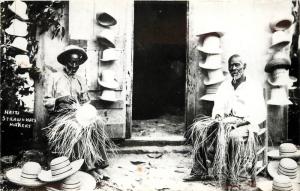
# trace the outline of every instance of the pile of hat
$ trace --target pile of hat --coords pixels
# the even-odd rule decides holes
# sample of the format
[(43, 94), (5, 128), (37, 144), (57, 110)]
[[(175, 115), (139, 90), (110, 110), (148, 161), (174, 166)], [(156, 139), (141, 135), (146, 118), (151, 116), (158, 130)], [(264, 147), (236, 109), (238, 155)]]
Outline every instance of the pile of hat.
[[(7, 56), (12, 59), (15, 63), (15, 67), (19, 77), (25, 81), (23, 89), (29, 89), (29, 91), (33, 92), (33, 87), (34, 81), (30, 78), (29, 73), (29, 69), (33, 66), (30, 62), (29, 56), (27, 55), (28, 51), (27, 48), (28, 42), (26, 38), (28, 34), (28, 29), (27, 31), (28, 26), (26, 22), (29, 19), (27, 13), (27, 4), (19, 0), (12, 1), (12, 4), (8, 5), (8, 8), (14, 15), (13, 19), (10, 22), (10, 26), (4, 30), (8, 38), (6, 39), (13, 39), (12, 43), (8, 47)], [(25, 96), (21, 95), (17, 92), (18, 99), (24, 103), (24, 107), (30, 112), (33, 111), (33, 104), (34, 94), (30, 94)]]
[[(105, 12), (101, 12), (96, 15), (97, 22), (103, 29), (101, 33), (97, 37), (98, 41), (100, 45), (103, 49), (102, 51), (102, 55), (100, 59), (101, 63), (105, 65), (112, 65), (118, 58), (118, 52), (115, 46), (115, 36), (113, 32), (110, 28), (111, 27), (117, 24), (117, 22), (115, 18), (109, 13)], [(99, 99), (104, 100), (102, 101), (114, 102), (118, 100), (117, 98), (116, 91), (119, 87), (119, 85), (116, 79), (115, 73), (112, 69), (107, 69), (102, 71), (98, 78), (98, 83), (102, 88), (102, 93), (100, 97), (99, 95)]]
[(294, 89), (293, 84), (298, 80), (294, 77), (289, 76), (289, 70), (291, 66), (291, 63), (287, 49), (289, 44), (291, 40), (291, 36), (288, 31), (293, 21), (293, 17), (290, 15), (287, 16), (280, 16), (274, 17), (273, 21), (271, 22), (270, 27), (272, 31), (272, 42), (270, 48), (273, 54), (270, 60), (265, 67), (265, 72), (269, 73), (268, 82), (271, 86), (270, 98), (267, 102), (267, 104), (272, 105), (288, 105), (293, 103), (288, 99), (288, 89)]
[(223, 52), (221, 48), (221, 38), (224, 34), (223, 32), (211, 30), (210, 31), (202, 32), (201, 34), (197, 35), (199, 38), (200, 42), (202, 42), (202, 45), (197, 46), (197, 48), (202, 54), (205, 59), (205, 62), (199, 61), (199, 65), (202, 69), (207, 71), (207, 75), (204, 80), (204, 82), (203, 82), (206, 87), (206, 94), (199, 99), (209, 101), (214, 101), (214, 98), (217, 90), (221, 83), (222, 82), (223, 82), (225, 78), (223, 74), (223, 70), (221, 53)]
[(22, 168), (15, 168), (7, 171), (6, 176), (9, 181), (20, 186), (27, 188), (38, 188), (43, 187), (49, 191), (64, 191), (68, 190), (77, 191), (81, 190), (84, 191), (88, 191), (93, 190), (96, 186), (96, 181), (90, 174), (80, 171), (79, 171), (84, 161), (83, 159), (78, 160), (70, 162), (68, 158), (64, 156), (62, 156), (52, 160), (50, 163), (50, 170), (43, 170), (40, 164), (36, 162), (26, 162)]

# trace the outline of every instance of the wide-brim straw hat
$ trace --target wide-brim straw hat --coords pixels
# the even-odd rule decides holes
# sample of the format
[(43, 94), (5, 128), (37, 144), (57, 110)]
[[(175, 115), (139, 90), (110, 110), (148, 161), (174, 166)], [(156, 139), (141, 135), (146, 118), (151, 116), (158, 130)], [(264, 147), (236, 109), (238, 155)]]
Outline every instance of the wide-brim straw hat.
[(205, 29), (201, 31), (195, 36), (201, 37), (199, 38), (212, 35), (216, 35), (220, 37), (221, 37), (225, 34), (224, 31), (223, 31), (220, 29), (215, 30), (211, 29)]
[[(258, 181), (257, 184), (257, 188), (261, 191), (276, 191), (274, 190), (273, 189), (273, 181), (267, 180), (265, 181)], [(291, 185), (292, 183), (292, 189), (294, 190), (288, 190), (291, 191), (300, 191), (300, 184), (292, 182)], [(282, 191), (281, 189), (280, 191)]]
[(225, 80), (225, 75), (224, 77), (223, 70), (221, 69), (217, 69), (215, 70), (207, 70), (207, 76), (204, 80), (203, 83), (206, 85), (210, 85), (222, 82)]
[(20, 168), (15, 168), (7, 171), (6, 174), (7, 179), (11, 182), (18, 185), (26, 187), (39, 187), (45, 185), (46, 183), (41, 181), (38, 179), (38, 175), (41, 171), (41, 167), (38, 163), (34, 162), (28, 162), (23, 165), (22, 169)]
[(198, 50), (207, 54), (219, 54), (223, 52), (223, 51), (220, 46), (221, 42), (220, 37), (216, 35), (208, 35), (210, 36), (206, 36), (203, 41), (202, 46), (197, 46), (197, 48)]
[(279, 149), (269, 151), (267, 156), (273, 159), (291, 158), (296, 159), (300, 158), (300, 152), (294, 144), (290, 143), (284, 143), (279, 146)]
[(117, 22), (115, 18), (110, 14), (106, 12), (102, 12), (100, 13), (99, 13), (96, 15), (97, 23), (102, 26), (105, 27), (107, 27), (112, 26), (117, 24)]
[(278, 68), (274, 69), (270, 76), (272, 78), (268, 78), (267, 80), (270, 85), (275, 86), (281, 86), (285, 85), (289, 87), (292, 87), (293, 83), (297, 81), (297, 78), (293, 77), (294, 76), (289, 76), (289, 70), (284, 68)]
[(222, 68), (222, 58), (220, 54), (210, 54), (212, 55), (207, 55), (205, 62), (206, 63), (201, 63), (200, 61), (199, 66), (200, 67), (206, 69), (217, 69)]
[(278, 68), (282, 68), (289, 69), (291, 66), (291, 62), (289, 57), (286, 53), (282, 52), (276, 52), (273, 56), (271, 60), (266, 64), (265, 68), (265, 72), (269, 73), (273, 72), (274, 69)]
[(285, 86), (276, 86), (271, 89), (271, 96), (269, 100), (267, 102), (268, 105), (289, 105), (293, 103), (288, 99), (288, 97), (287, 90)]
[(104, 62), (117, 60), (118, 58), (118, 53), (116, 49), (112, 48), (107, 48), (109, 49), (105, 49), (102, 53), (102, 58), (100, 58), (100, 61)]
[(118, 100), (116, 96), (116, 92), (114, 90), (106, 89), (104, 91), (103, 89), (101, 96), (99, 96), (99, 100), (100, 99), (104, 101), (113, 102), (119, 101)]
[(105, 47), (108, 48), (115, 48), (115, 35), (112, 31), (105, 29), (107, 30), (103, 30), (98, 36), (97, 34), (97, 39), (100, 45)]
[(272, 34), (272, 42), (270, 48), (273, 49), (277, 49), (282, 48), (286, 46), (290, 43), (291, 39), (289, 35), (286, 32), (282, 31), (277, 31)]
[(6, 33), (10, 35), (22, 37), (24, 37), (28, 34), (27, 27), (28, 27), (26, 23), (21, 21), (17, 19), (13, 19), (11, 22), (11, 25), (6, 29), (5, 30)]
[(98, 82), (100, 86), (110, 89), (117, 89), (119, 85), (119, 84), (116, 79), (115, 76), (115, 72), (112, 70), (103, 70), (100, 77), (98, 77)]
[(63, 190), (64, 185), (62, 184), (66, 184), (67, 185), (71, 178), (76, 178), (75, 181), (78, 180), (79, 180), (79, 190), (85, 191), (89, 191), (93, 190), (96, 186), (96, 181), (94, 177), (87, 173), (86, 172), (78, 171), (73, 175), (68, 178), (64, 179), (62, 182), (50, 184), (46, 186), (46, 190), (49, 191), (63, 191), (64, 189)]
[(39, 179), (45, 182), (54, 182), (65, 179), (66, 178), (77, 172), (81, 167), (84, 161), (85, 160), (81, 159), (72, 162), (71, 163), (67, 157), (59, 157), (54, 159), (53, 159), (50, 164), (50, 170), (46, 171), (41, 171), (41, 172), (38, 176)]
[(280, 31), (287, 30), (292, 24), (294, 19), (292, 15), (291, 14), (287, 14), (285, 15), (273, 15), (275, 16), (271, 18), (273, 18), (271, 22), (270, 23), (270, 27), (272, 31)]
[(27, 9), (27, 5), (26, 3), (21, 1), (22, 0), (15, 0), (12, 4), (8, 6), (8, 9), (14, 13), (22, 19), (24, 20), (28, 20), (28, 15), (26, 13)]
[(84, 49), (79, 47), (80, 46), (72, 45), (68, 45), (68, 46), (64, 48), (64, 49), (57, 57), (58, 62), (62, 64), (62, 65), (66, 65), (67, 63), (66, 59), (67, 60), (68, 60), (71, 54), (77, 54), (79, 56), (79, 60), (78, 63), (81, 64), (82, 64), (86, 61), (88, 57)]
[(30, 68), (32, 67), (32, 63), (31, 65), (30, 60), (28, 56), (26, 55), (16, 55), (14, 59), (16, 64), (21, 68), (23, 69)]
[(200, 100), (213, 101), (214, 101), (216, 93), (221, 83), (218, 83), (214, 84), (206, 86), (206, 94), (200, 98)]
[[(288, 176), (291, 180), (293, 182), (300, 183), (300, 168), (298, 164), (297, 166), (297, 164), (293, 159), (288, 158), (284, 158), (279, 161), (270, 161), (267, 167), (267, 170), (270, 176), (273, 178), (276, 176), (280, 175), (282, 175), (278, 173), (278, 171), (279, 163), (283, 161), (281, 160), (289, 161), (293, 161), (293, 163), (296, 163), (295, 165), (296, 169), (295, 168), (296, 172), (296, 176), (292, 178), (289, 176)], [(287, 173), (289, 173), (289, 169), (287, 169)], [(288, 159), (290, 160), (287, 160)]]
[(22, 37), (16, 37), (12, 43), (11, 45), (10, 43), (10, 47), (12, 47), (19, 50), (23, 52), (28, 52), (27, 47), (28, 43), (27, 39), (26, 39)]

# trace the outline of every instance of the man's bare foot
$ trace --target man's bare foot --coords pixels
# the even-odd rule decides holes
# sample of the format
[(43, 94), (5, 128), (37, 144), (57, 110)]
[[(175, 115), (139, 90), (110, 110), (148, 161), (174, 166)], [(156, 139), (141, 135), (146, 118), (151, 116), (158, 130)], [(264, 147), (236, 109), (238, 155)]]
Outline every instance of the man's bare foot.
[(101, 181), (102, 179), (103, 181), (103, 175), (102, 174), (97, 172), (97, 169), (95, 169), (88, 172), (95, 178), (97, 183)]
[(102, 175), (102, 180), (108, 180), (111, 178), (109, 176), (105, 175), (105, 173), (99, 169), (95, 169), (95, 170), (97, 173)]

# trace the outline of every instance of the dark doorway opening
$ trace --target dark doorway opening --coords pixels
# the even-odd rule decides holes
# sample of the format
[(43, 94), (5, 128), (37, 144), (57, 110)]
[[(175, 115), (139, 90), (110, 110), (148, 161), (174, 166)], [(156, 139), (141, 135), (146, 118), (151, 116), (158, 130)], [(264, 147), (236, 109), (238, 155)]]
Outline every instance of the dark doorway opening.
[(184, 124), (185, 96), (185, 84), (186, 52), (187, 47), (186, 43), (187, 29), (187, 2), (181, 1), (136, 1), (134, 7), (134, 55), (133, 78), (133, 121), (133, 133), (136, 126), (135, 121), (140, 120), (169, 118), (176, 123)]

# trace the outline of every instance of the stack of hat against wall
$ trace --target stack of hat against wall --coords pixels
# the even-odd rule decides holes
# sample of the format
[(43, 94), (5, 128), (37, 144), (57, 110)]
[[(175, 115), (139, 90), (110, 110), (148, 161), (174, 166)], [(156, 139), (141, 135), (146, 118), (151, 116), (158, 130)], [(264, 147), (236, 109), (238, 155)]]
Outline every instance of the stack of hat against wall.
[[(114, 64), (114, 63), (118, 58), (118, 52), (115, 46), (115, 36), (114, 31), (110, 30), (111, 26), (113, 26), (117, 24), (117, 22), (115, 18), (110, 14), (112, 13), (105, 12), (101, 12), (96, 15), (97, 22), (103, 29), (99, 35), (97, 35), (97, 39), (99, 43), (99, 45), (103, 48), (102, 50), (102, 54), (100, 60), (101, 64), (106, 66), (110, 65), (110, 66)], [(102, 70), (98, 78), (98, 84), (101, 86), (102, 90), (101, 96), (99, 96), (99, 99), (103, 100), (103, 101), (114, 102), (118, 100), (116, 91), (119, 87), (119, 84), (116, 79), (116, 75), (114, 71), (111, 69), (106, 69)]]
[(288, 99), (288, 90), (294, 88), (293, 83), (298, 79), (289, 76), (289, 70), (291, 66), (291, 62), (289, 57), (288, 46), (291, 40), (291, 36), (288, 31), (292, 23), (293, 19), (291, 15), (287, 16), (281, 17), (275, 17), (273, 21), (272, 21), (270, 25), (272, 32), (272, 40), (271, 44), (270, 49), (273, 53), (272, 57), (265, 67), (265, 72), (269, 73), (269, 78), (268, 76), (267, 82), (271, 85), (271, 89), (270, 98), (267, 102), (267, 104), (272, 105), (288, 105), (293, 103)]
[(202, 69), (207, 71), (207, 75), (204, 80), (204, 82), (203, 82), (206, 87), (206, 94), (199, 99), (209, 101), (214, 101), (214, 97), (216, 93), (218, 88), (225, 78), (223, 74), (223, 70), (221, 53), (223, 52), (220, 46), (221, 38), (224, 34), (223, 32), (214, 31), (210, 31), (199, 34), (198, 36), (202, 42), (203, 42), (201, 46), (200, 45), (196, 48), (204, 55), (202, 56), (206, 58), (204, 63), (200, 61), (199, 65)]
[(19, 77), (25, 81), (24, 87), (17, 92), (18, 97), (23, 103), (27, 111), (33, 112), (34, 94), (22, 95), (18, 92), (25, 90), (32, 92), (34, 92), (33, 87), (34, 81), (30, 78), (29, 74), (29, 70), (32, 66), (28, 55), (26, 55), (28, 52), (27, 48), (28, 42), (26, 38), (28, 34), (28, 29), (27, 31), (28, 26), (26, 22), (28, 20), (27, 9), (27, 4), (19, 0), (15, 0), (13, 3), (8, 6), (8, 9), (14, 14), (14, 18), (10, 22), (10, 26), (5, 29), (5, 33), (11, 37), (8, 39), (13, 39), (12, 43), (9, 46), (9, 53), (15, 63), (15, 67)]

